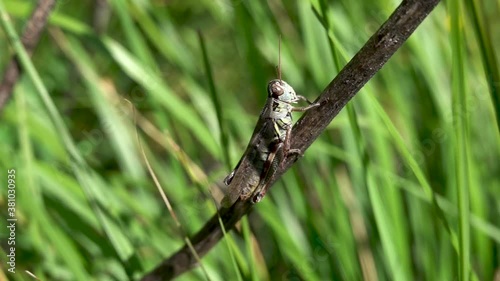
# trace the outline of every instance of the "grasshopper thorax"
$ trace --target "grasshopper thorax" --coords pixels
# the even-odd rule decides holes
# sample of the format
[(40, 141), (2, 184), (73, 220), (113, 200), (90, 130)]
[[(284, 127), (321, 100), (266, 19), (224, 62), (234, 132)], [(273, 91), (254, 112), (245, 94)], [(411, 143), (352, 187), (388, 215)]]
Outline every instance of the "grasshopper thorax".
[(269, 82), (268, 87), (268, 96), (275, 99), (288, 103), (296, 103), (299, 99), (296, 94), (294, 90), (289, 84), (282, 80), (278, 79), (274, 79)]

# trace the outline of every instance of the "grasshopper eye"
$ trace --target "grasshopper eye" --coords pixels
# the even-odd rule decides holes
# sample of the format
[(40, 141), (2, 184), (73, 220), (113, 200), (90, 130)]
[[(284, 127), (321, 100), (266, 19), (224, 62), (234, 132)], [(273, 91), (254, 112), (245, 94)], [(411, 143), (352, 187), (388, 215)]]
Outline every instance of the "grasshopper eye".
[(278, 97), (284, 94), (284, 89), (282, 85), (281, 86), (279, 82), (275, 82), (271, 87), (271, 93), (273, 97)]

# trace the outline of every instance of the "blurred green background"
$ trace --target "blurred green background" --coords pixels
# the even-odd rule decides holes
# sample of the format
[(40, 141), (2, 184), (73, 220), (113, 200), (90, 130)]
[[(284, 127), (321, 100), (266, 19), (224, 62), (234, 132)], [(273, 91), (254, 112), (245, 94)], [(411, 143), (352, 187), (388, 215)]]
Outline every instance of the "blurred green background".
[[(23, 75), (1, 117), (0, 134), (0, 202), (2, 250), (0, 280), (34, 280), (23, 271), (28, 270), (43, 280), (135, 280), (182, 246), (185, 239), (165, 205), (145, 166), (143, 149), (186, 233), (193, 234), (215, 213), (223, 178), (241, 157), (266, 98), (267, 81), (275, 78), (278, 59), (278, 38), (282, 38), (281, 58), (283, 78), (300, 94), (314, 100), (338, 72), (399, 5), (399, 1), (267, 1), (230, 0), (208, 1), (78, 1), (60, 0), (31, 61), (42, 81), (36, 88), (32, 82), (33, 75)], [(500, 207), (500, 138), (495, 114), (500, 106), (492, 100), (491, 89), (499, 86), (498, 56), (500, 17), (498, 0), (441, 2), (406, 43), (344, 109), (292, 169), (287, 172), (248, 217), (201, 261), (210, 280), (445, 280), (467, 279), (492, 280), (499, 277)], [(7, 169), (16, 169), (16, 274), (8, 273), (6, 263)], [(17, 32), (21, 33), (35, 1), (2, 0)], [(0, 34), (0, 66), (2, 71), (14, 53), (4, 29)], [(200, 266), (181, 276), (178, 280), (207, 280)], [(204, 37), (206, 57), (205, 61), (198, 32)], [(53, 102), (58, 112), (46, 110), (49, 102)], [(51, 100), (38, 93), (45, 87)]]

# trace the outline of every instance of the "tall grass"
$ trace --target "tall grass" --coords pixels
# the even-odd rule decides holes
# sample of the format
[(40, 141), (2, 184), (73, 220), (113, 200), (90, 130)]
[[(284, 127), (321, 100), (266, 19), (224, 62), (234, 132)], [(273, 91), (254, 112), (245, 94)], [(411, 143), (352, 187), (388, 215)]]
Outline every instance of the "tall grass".
[[(275, 67), (278, 62), (278, 37), (282, 37), (281, 57), (283, 77), (299, 93), (313, 100), (399, 4), (394, 2), (324, 1), (193, 1), (151, 2), (108, 0), (109, 18), (94, 19), (96, 6), (89, 2), (59, 1), (45, 34), (31, 59), (24, 57), (23, 64), (34, 68), (25, 72), (2, 116), (0, 152), (1, 186), (5, 186), (7, 169), (16, 168), (17, 184), (16, 274), (7, 273), (6, 231), (1, 231), (2, 246), (0, 280), (31, 280), (24, 270), (32, 272), (42, 280), (135, 280), (185, 243), (145, 167), (136, 134), (184, 229), (193, 234), (216, 210), (222, 179), (243, 153), (265, 99), (267, 82), (276, 77)], [(499, 274), (500, 138), (498, 127), (498, 56), (499, 34), (493, 31), (500, 23), (498, 1), (442, 2), (395, 55), (334, 120), (324, 133), (243, 222), (201, 261), (210, 279), (295, 280), (491, 280)], [(11, 18), (18, 36), (33, 6), (32, 1), (2, 0), (7, 13)], [(9, 44), (7, 33), (2, 31), (0, 65), (2, 69), (16, 49)], [(7, 216), (7, 192), (2, 188), (0, 198), (1, 229)], [(204, 271), (197, 269), (181, 276), (179, 280), (206, 279)]]

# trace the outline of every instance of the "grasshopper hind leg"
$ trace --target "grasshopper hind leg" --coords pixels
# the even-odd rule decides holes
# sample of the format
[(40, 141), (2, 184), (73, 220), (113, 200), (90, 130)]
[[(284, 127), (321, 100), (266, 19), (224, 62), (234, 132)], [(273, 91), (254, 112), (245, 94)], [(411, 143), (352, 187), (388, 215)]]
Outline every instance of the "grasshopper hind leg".
[(261, 175), (261, 179), (258, 187), (255, 191), (253, 196), (251, 200), (253, 204), (260, 202), (265, 195), (268, 189), (271, 178), (275, 173), (282, 162), (284, 154), (284, 146), (283, 142), (279, 142), (275, 144), (275, 145), (267, 158)]
[(285, 138), (282, 142), (278, 142), (270, 153), (265, 165), (263, 172), (263, 175), (261, 175), (261, 183), (259, 187), (254, 194), (252, 198), (252, 203), (258, 203), (263, 199), (267, 192), (270, 186), (269, 185), (272, 176), (278, 169), (282, 169), (285, 162), (284, 160), (288, 157), (295, 154), (299, 157), (303, 156), (303, 151), (299, 149), (294, 149), (290, 148), (291, 125), (286, 128)]

